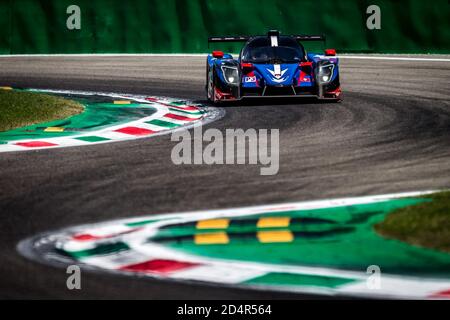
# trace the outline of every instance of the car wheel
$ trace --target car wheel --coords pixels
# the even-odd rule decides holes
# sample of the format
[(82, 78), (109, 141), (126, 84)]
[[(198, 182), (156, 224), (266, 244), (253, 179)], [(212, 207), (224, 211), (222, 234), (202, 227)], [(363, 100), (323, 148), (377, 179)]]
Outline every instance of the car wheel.
[(208, 68), (207, 81), (207, 97), (208, 101), (215, 103), (214, 84), (214, 73), (213, 69)]

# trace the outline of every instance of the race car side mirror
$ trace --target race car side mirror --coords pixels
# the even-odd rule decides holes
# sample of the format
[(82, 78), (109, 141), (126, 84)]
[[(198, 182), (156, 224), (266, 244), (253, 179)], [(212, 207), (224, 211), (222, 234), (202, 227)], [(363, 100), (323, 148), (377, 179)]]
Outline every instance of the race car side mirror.
[(222, 51), (213, 51), (212, 54), (213, 57), (216, 58), (223, 58), (224, 54)]
[(325, 49), (325, 56), (335, 56), (336, 54), (336, 50), (334, 49)]

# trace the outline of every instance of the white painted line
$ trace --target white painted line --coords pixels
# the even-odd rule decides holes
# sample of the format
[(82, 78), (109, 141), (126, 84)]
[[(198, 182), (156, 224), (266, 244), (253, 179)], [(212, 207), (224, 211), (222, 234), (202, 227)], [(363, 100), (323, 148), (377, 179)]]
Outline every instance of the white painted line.
[(69, 240), (65, 242), (60, 242), (56, 244), (57, 249), (62, 249), (69, 252), (74, 252), (93, 249), (99, 244), (94, 241), (79, 241)]
[(87, 225), (81, 226), (84, 228), (96, 228), (114, 223), (135, 223), (150, 220), (162, 220), (158, 223), (166, 224), (166, 221), (171, 220), (170, 223), (179, 219), (180, 223), (189, 222), (202, 219), (225, 217), (243, 216), (273, 211), (279, 212), (295, 210), (308, 210), (324, 208), (371, 203), (397, 198), (406, 197), (411, 197), (429, 194), (439, 191), (437, 190), (429, 190), (427, 191), (396, 193), (358, 197), (330, 199), (288, 203), (256, 206), (244, 207), (233, 207), (225, 209), (221, 209), (200, 211), (194, 211), (179, 213), (165, 213), (153, 215), (145, 217), (134, 217), (101, 223)]
[(25, 149), (25, 147), (18, 146), (13, 144), (1, 144), (0, 147), (0, 152), (8, 152), (21, 151)]
[[(87, 57), (92, 58), (115, 57), (206, 57), (209, 53), (191, 54), (180, 53), (166, 54), (154, 54), (150, 53), (140, 54), (120, 54), (113, 53), (109, 54), (28, 54), (6, 55), (0, 55), (0, 58), (27, 57)], [(450, 62), (450, 58), (432, 58), (433, 55), (430, 55), (430, 58), (418, 57), (413, 57), (409, 54), (404, 56), (398, 55), (394, 56), (390, 56), (354, 55), (341, 54), (337, 56), (338, 58), (349, 59), (383, 60), (411, 61), (418, 61), (441, 62)], [(234, 53), (233, 55), (238, 55)]]
[(84, 57), (95, 58), (100, 57), (98, 58), (105, 57), (206, 57), (209, 53), (191, 54), (182, 53), (164, 54), (154, 54), (150, 53), (140, 54), (130, 54), (110, 53), (108, 54), (101, 53), (97, 54), (9, 54), (1, 55), (0, 53), (0, 58), (25, 57)]
[(356, 282), (344, 285), (339, 288), (338, 291), (344, 293), (350, 293), (356, 295), (361, 295), (366, 296), (373, 293), (381, 296), (390, 297), (406, 297), (406, 295), (410, 298), (423, 298), (431, 295), (436, 292), (450, 289), (450, 282), (443, 279), (441, 280), (429, 280), (423, 279), (419, 281), (401, 277), (388, 277), (380, 276), (380, 287), (376, 289), (369, 289), (366, 281)]
[(197, 267), (189, 268), (185, 270), (179, 271), (170, 275), (170, 278), (179, 279), (194, 280), (210, 282), (217, 283), (236, 284), (267, 274), (267, 272), (265, 271), (250, 269), (245, 267), (237, 266), (230, 268), (229, 266), (211, 265), (206, 264)]
[(186, 113), (180, 112), (182, 111), (169, 110), (169, 113), (185, 117), (192, 119), (198, 119), (202, 117), (202, 115)]
[(170, 121), (170, 122), (175, 124), (180, 125), (186, 124), (187, 121), (183, 120), (180, 120), (171, 118), (164, 116), (159, 120), (166, 121)]
[(106, 269), (116, 270), (122, 267), (135, 264), (142, 263), (151, 259), (151, 257), (142, 254), (132, 250), (127, 251), (123, 251), (118, 253), (82, 258), (80, 259), (83, 263), (97, 267), (101, 268)]
[(129, 135), (124, 133), (112, 131), (107, 131), (91, 134), (102, 138), (111, 139), (111, 141), (119, 141), (128, 139), (131, 136)]
[(344, 55), (339, 55), (338, 58), (343, 59), (353, 59), (374, 60), (381, 60), (412, 61), (434, 62), (450, 62), (450, 58), (432, 58), (412, 57), (408, 57), (394, 56), (396, 57), (388, 56), (366, 56)]
[(115, 234), (119, 234), (127, 232), (134, 229), (131, 227), (129, 227), (125, 225), (120, 225), (114, 224), (116, 225), (111, 225), (100, 229), (96, 228), (95, 228), (91, 230), (83, 230), (83, 234), (89, 234), (93, 236), (100, 237), (111, 236), (109, 235)]
[[(76, 139), (72, 139), (70, 135), (65, 137), (56, 137), (41, 139), (37, 139), (21, 140), (16, 142), (22, 142), (26, 141), (28, 142), (32, 142), (36, 140), (53, 143), (57, 145), (55, 146), (50, 148), (59, 147), (65, 147), (69, 146), (71, 147), (84, 146), (91, 143), (85, 141)], [(32, 150), (41, 149), (38, 147), (31, 147), (33, 148), (28, 148), (28, 150)], [(0, 145), (0, 152), (4, 152), (5, 151)], [(22, 150), (24, 149), (22, 146)]]

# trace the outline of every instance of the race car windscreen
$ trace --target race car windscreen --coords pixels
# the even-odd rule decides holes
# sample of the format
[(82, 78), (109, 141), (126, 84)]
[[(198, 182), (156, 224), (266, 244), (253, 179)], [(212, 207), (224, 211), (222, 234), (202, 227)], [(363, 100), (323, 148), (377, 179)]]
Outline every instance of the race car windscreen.
[(255, 39), (249, 43), (243, 51), (242, 56), (242, 61), (254, 63), (297, 63), (303, 61), (304, 57), (304, 50), (294, 39), (280, 37), (278, 46), (271, 46), (270, 39), (265, 37)]

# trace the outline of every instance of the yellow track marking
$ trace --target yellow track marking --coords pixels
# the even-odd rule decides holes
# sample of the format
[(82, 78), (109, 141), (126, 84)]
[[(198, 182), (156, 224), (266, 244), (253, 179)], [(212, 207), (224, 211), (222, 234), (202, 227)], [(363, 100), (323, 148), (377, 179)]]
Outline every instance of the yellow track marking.
[(195, 244), (201, 245), (212, 244), (227, 244), (229, 243), (229, 239), (228, 235), (224, 232), (216, 232), (218, 233), (197, 234), (194, 236), (194, 240)]
[(261, 231), (257, 233), (257, 237), (260, 242), (265, 243), (274, 243), (287, 242), (291, 242), (294, 240), (294, 236), (291, 231)]
[(13, 88), (12, 87), (4, 86), (2, 87), (0, 87), (0, 89), (5, 90), (13, 90)]
[(228, 228), (229, 224), (229, 219), (212, 219), (210, 220), (202, 220), (197, 222), (196, 227), (198, 229), (224, 229)]
[(131, 101), (123, 100), (117, 100), (119, 101), (115, 101), (112, 103), (120, 105), (129, 104), (131, 103)]
[(47, 127), (47, 128), (43, 130), (46, 132), (63, 132), (64, 130), (64, 128), (62, 127)]
[(288, 227), (290, 223), (290, 217), (263, 217), (265, 218), (260, 218), (257, 223), (257, 227), (260, 228), (282, 227)]

